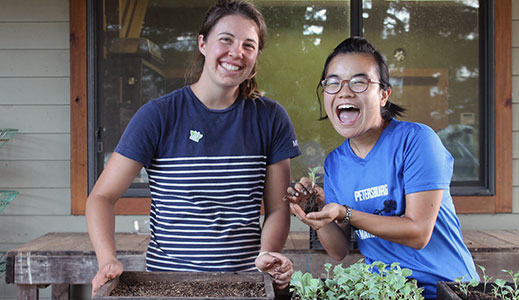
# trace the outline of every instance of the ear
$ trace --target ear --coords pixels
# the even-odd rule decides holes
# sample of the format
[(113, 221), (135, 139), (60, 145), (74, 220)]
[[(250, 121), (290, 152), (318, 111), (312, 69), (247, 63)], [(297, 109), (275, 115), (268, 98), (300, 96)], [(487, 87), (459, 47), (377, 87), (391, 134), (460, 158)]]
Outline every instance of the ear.
[(380, 106), (383, 107), (385, 106), (388, 100), (391, 93), (391, 88), (389, 88), (386, 90), (381, 89), (381, 95), (380, 102)]
[(201, 54), (205, 56), (206, 54), (205, 47), (206, 49), (206, 43), (203, 35), (199, 35), (198, 38), (198, 47)]

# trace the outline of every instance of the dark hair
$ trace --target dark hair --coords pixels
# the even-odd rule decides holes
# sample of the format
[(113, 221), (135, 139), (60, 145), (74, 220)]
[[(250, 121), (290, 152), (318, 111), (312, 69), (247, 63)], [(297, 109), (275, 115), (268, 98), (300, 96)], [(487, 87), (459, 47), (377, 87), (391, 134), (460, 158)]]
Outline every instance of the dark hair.
[[(209, 9), (203, 21), (199, 34), (203, 36), (205, 40), (208, 36), (213, 28), (221, 18), (231, 15), (239, 15), (253, 21), (258, 27), (258, 32), (259, 42), (258, 47), (259, 53), (264, 48), (267, 37), (267, 31), (266, 24), (261, 14), (253, 4), (243, 1), (239, 1), (219, 0), (217, 4)], [(257, 98), (260, 93), (258, 89), (258, 85), (255, 78), (256, 72), (256, 67), (255, 65), (251, 72), (251, 76), (239, 85), (239, 92), (241, 97), (248, 98)], [(199, 79), (202, 72), (205, 61), (205, 57), (199, 51), (194, 59), (192, 59), (189, 71), (186, 75), (186, 83), (194, 83)]]
[[(388, 90), (392, 87), (389, 81), (389, 71), (384, 57), (363, 37), (350, 37), (339, 44), (327, 58), (322, 73), (321, 78), (317, 86), (316, 91), (320, 108), (320, 119), (324, 119), (328, 117), (322, 115), (321, 101), (320, 96), (322, 87), (321, 83), (325, 78), (329, 64), (333, 58), (340, 54), (357, 53), (373, 55), (372, 56), (376, 62), (379, 75), (380, 86), (384, 90)], [(381, 108), (381, 115), (384, 120), (388, 121), (397, 116), (401, 117), (406, 109), (399, 105), (392, 103), (388, 100), (383, 108)]]

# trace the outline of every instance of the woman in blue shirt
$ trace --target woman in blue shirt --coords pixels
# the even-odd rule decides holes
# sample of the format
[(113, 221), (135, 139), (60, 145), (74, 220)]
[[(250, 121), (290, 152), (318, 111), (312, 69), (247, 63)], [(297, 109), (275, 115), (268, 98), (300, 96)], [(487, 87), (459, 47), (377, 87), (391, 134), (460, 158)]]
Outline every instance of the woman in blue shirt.
[[(324, 189), (313, 185), (308, 178), (303, 178), (293, 187), (288, 188), (286, 198), (290, 203), (292, 212), (302, 221), (315, 229), (324, 248), (333, 259), (341, 260), (349, 253), (349, 230), (355, 230), (360, 251), (368, 263), (378, 260), (388, 264), (399, 262), (401, 266), (413, 270), (413, 276), (424, 289), (423, 295), (427, 299), (436, 299), (436, 281), (453, 281), (456, 277), (478, 278), (472, 258), (462, 239), (459, 221), (456, 215), (449, 188), (453, 170), (453, 159), (433, 130), (426, 125), (395, 120), (405, 112), (403, 108), (389, 101), (391, 90), (387, 65), (381, 54), (364, 38), (352, 37), (339, 44), (327, 58), (319, 86), (322, 90), (325, 110), (328, 118), (337, 132), (346, 139), (344, 143), (328, 155), (325, 161)], [(320, 202), (320, 211), (306, 214), (302, 208), (311, 193), (316, 193)]]

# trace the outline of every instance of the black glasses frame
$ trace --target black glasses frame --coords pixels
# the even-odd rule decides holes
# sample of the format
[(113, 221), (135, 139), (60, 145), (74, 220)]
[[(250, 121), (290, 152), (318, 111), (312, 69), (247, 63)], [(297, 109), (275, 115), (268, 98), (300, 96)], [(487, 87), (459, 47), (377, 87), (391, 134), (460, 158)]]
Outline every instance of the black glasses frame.
[(332, 95), (336, 94), (340, 92), (344, 86), (344, 83), (348, 83), (348, 86), (350, 90), (354, 93), (359, 94), (364, 92), (369, 88), (369, 84), (373, 83), (380, 84), (381, 84), (381, 82), (375, 81), (370, 78), (361, 77), (362, 79), (366, 79), (367, 80), (367, 84), (365, 88), (361, 91), (357, 91), (353, 90), (352, 85), (353, 84), (351, 84), (353, 80), (359, 79), (358, 77), (354, 77), (354, 78), (347, 80), (340, 80), (340, 85), (339, 89), (335, 92), (330, 92), (326, 90), (325, 83), (328, 79), (325, 79), (321, 81), (321, 86), (326, 93)]

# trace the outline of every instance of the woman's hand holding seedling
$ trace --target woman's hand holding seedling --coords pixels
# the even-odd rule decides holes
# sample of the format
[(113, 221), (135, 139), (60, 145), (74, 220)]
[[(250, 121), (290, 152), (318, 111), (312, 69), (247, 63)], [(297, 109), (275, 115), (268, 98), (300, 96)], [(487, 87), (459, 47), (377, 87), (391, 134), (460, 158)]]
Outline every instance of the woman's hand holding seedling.
[(293, 265), (291, 261), (285, 256), (279, 253), (275, 252), (267, 252), (265, 253), (261, 253), (256, 259), (255, 263), (257, 268), (263, 272), (269, 273), (273, 277), (274, 287), (279, 290), (285, 289), (289, 285), (291, 277), (294, 272)]
[(316, 231), (335, 220), (342, 219), (340, 215), (339, 215), (342, 209), (340, 205), (336, 203), (332, 203), (326, 204), (324, 190), (314, 182), (319, 176), (316, 174), (320, 167), (311, 168), (308, 173), (309, 177), (302, 177), (298, 183), (296, 183), (294, 187), (289, 187), (287, 190), (287, 195), (284, 196), (284, 200), (290, 203), (291, 212), (299, 218), (304, 223), (310, 226)]

